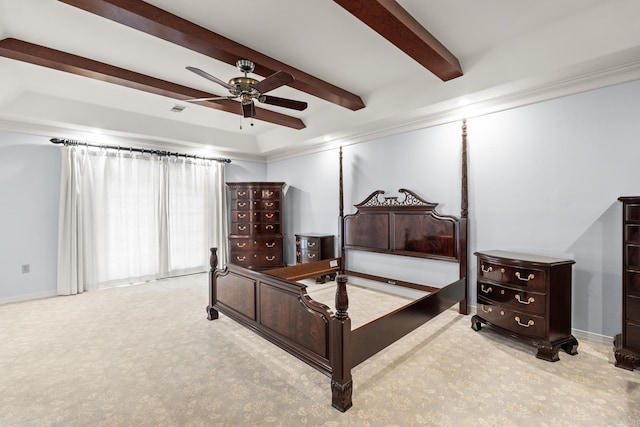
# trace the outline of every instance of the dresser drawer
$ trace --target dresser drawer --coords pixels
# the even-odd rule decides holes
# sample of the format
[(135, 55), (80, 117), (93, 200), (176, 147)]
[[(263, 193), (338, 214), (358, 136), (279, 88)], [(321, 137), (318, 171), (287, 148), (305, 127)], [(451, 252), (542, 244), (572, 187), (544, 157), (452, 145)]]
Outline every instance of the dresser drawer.
[(232, 222), (230, 229), (230, 234), (246, 235), (257, 234), (280, 234), (280, 223), (256, 223)]
[(278, 252), (261, 252), (254, 253), (253, 266), (257, 268), (272, 268), (284, 265), (283, 264), (282, 251)]
[(625, 291), (627, 295), (631, 295), (640, 297), (640, 272), (632, 271), (626, 271), (626, 287)]
[(247, 251), (270, 250), (281, 250), (283, 246), (282, 238), (263, 238), (241, 237), (229, 237), (230, 247), (232, 254), (238, 251)]
[(261, 190), (256, 190), (260, 192), (258, 196), (259, 197), (265, 200), (279, 200), (280, 198), (280, 190), (276, 189), (263, 189)]
[(269, 223), (280, 222), (280, 215), (278, 211), (262, 211), (264, 212), (260, 212), (259, 217), (261, 222), (265, 223)]
[(282, 257), (281, 252), (275, 251), (231, 251), (230, 261), (235, 264), (243, 266), (250, 266), (260, 268), (273, 266), (273, 267), (282, 265)]
[(637, 321), (635, 322), (640, 322), (640, 297), (629, 295), (625, 296), (625, 300), (626, 320)]
[(640, 243), (640, 224), (627, 224), (624, 229), (624, 240), (629, 243)]
[(626, 221), (640, 221), (640, 204), (633, 204), (629, 203), (624, 206), (625, 210), (624, 214), (626, 219)]
[(515, 332), (520, 335), (543, 339), (545, 338), (546, 328), (546, 323), (544, 317), (531, 314), (519, 311), (512, 310), (491, 303), (479, 297), (477, 313), (488, 322), (503, 329)]
[(297, 258), (297, 262), (300, 263), (304, 263), (321, 260), (320, 259), (320, 255), (318, 251), (311, 251), (301, 250), (296, 252)]
[(531, 291), (542, 292), (546, 292), (546, 275), (544, 270), (523, 267), (504, 265), (499, 263), (483, 260), (480, 264), (478, 275), (479, 278), (485, 278), (500, 283), (508, 284), (526, 289)]
[(259, 202), (259, 208), (262, 210), (278, 210), (280, 209), (280, 205), (278, 201), (270, 200), (264, 200)]
[(252, 190), (248, 187), (235, 187), (230, 189), (230, 193), (231, 199), (239, 199), (246, 200), (251, 198), (252, 194)]
[(232, 210), (230, 218), (232, 222), (251, 222), (256, 220), (256, 218), (259, 218), (259, 212), (248, 210)]
[(229, 232), (231, 234), (248, 235), (252, 233), (255, 227), (259, 225), (259, 224), (248, 222), (232, 222)]
[(232, 199), (230, 205), (231, 210), (240, 210), (245, 211), (250, 210), (254, 208), (253, 204), (250, 200), (246, 199)]
[(502, 306), (516, 310), (521, 310), (545, 316), (546, 311), (546, 294), (528, 292), (505, 287), (491, 283), (478, 283), (477, 295), (484, 299)]
[(625, 247), (625, 264), (627, 268), (635, 268), (640, 269), (640, 244), (626, 244)]
[(626, 339), (626, 346), (632, 350), (640, 353), (640, 323), (626, 322), (624, 330)]
[(297, 236), (296, 241), (296, 247), (300, 249), (313, 250), (318, 251), (321, 245), (321, 239), (317, 237)]
[(271, 223), (280, 221), (280, 215), (279, 211), (270, 210), (266, 211), (246, 210), (231, 210), (231, 222), (264, 222)]

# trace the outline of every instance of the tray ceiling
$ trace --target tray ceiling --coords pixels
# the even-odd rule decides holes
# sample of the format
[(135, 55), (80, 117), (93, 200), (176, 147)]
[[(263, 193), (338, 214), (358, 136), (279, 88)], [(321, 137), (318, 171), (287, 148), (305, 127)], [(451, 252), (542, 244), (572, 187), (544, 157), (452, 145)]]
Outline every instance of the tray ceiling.
[[(318, 1), (314, 0), (244, 0), (141, 1), (137, 0), (0, 0), (0, 71), (4, 81), (0, 89), (0, 129), (101, 142), (139, 145), (250, 160), (269, 161), (445, 122), (640, 78), (640, 35), (634, 21), (640, 14), (640, 2), (633, 0), (547, 0), (525, 3), (508, 0), (425, 2), (421, 0)], [(190, 103), (186, 99), (227, 94), (225, 88), (186, 70), (186, 66), (197, 67), (225, 81), (241, 74), (234, 64), (242, 56), (257, 63), (253, 77), (260, 80), (281, 69), (295, 76), (294, 83), (272, 90), (269, 95), (307, 102), (307, 110), (297, 111), (256, 102), (257, 114), (253, 120), (243, 118), (238, 102), (227, 100)], [(187, 107), (180, 113), (170, 111), (177, 105)]]

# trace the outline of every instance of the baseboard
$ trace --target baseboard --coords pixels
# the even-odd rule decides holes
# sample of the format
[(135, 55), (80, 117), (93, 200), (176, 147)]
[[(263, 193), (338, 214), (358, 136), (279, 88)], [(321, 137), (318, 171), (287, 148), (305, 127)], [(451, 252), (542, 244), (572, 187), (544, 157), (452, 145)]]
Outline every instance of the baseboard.
[(608, 345), (613, 346), (613, 337), (608, 336), (594, 333), (582, 330), (572, 329), (572, 333), (575, 338), (579, 341), (584, 340), (600, 344)]
[(4, 305), (7, 304), (27, 301), (48, 298), (50, 298), (58, 295), (55, 290), (49, 290), (51, 291), (46, 291), (35, 293), (26, 294), (9, 297), (0, 298), (0, 305)]

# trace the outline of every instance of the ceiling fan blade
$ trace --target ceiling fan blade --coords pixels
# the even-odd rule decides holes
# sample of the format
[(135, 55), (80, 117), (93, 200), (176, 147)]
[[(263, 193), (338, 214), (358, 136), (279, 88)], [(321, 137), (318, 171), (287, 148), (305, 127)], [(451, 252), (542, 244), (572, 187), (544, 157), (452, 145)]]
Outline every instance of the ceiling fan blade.
[(252, 101), (251, 103), (243, 104), (242, 103), (243, 117), (248, 118), (254, 117), (256, 113), (255, 105)]
[(218, 96), (218, 97), (198, 98), (189, 99), (185, 99), (184, 101), (188, 102), (192, 102), (211, 101), (216, 100), (231, 99), (235, 99), (238, 97), (236, 96)]
[(254, 85), (254, 88), (261, 94), (263, 94), (274, 89), (287, 84), (293, 81), (294, 79), (292, 75), (286, 72), (282, 71), (278, 71), (270, 76)]
[(193, 67), (187, 66), (186, 69), (205, 78), (218, 84), (230, 90), (234, 88), (228, 84), (229, 83), (223, 81), (212, 75), (200, 69)]
[(308, 105), (306, 102), (277, 97), (267, 95), (263, 95), (258, 98), (259, 101), (263, 103), (282, 107), (296, 110), (301, 111), (306, 109)]

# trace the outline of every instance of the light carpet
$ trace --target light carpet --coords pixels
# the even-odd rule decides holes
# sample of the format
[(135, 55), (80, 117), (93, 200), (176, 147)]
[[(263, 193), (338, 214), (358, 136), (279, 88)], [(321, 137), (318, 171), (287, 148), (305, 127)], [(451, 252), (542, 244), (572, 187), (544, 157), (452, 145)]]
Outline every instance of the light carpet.
[[(470, 318), (450, 309), (354, 369), (353, 407), (343, 414), (331, 407), (330, 379), (224, 316), (214, 322), (206, 320), (207, 274), (199, 274), (125, 287), (0, 306), (0, 426), (433, 426), (640, 426), (640, 372), (614, 368), (612, 346), (582, 341), (575, 357), (560, 352), (560, 362), (552, 363), (536, 359), (534, 347), (504, 337), (484, 327), (479, 333), (470, 328)], [(351, 306), (359, 304), (351, 298)]]

